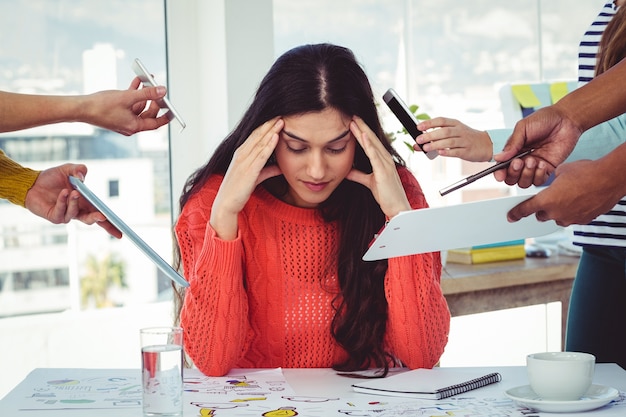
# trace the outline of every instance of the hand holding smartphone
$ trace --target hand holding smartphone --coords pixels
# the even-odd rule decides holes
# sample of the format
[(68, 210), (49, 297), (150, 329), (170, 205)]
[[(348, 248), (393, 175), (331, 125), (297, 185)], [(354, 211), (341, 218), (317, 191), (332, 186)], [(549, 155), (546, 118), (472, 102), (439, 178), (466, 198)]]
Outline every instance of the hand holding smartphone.
[[(420, 135), (422, 134), (422, 131), (418, 130), (416, 126), (418, 121), (408, 107), (393, 89), (390, 88), (383, 96), (383, 99), (387, 105), (410, 135), (415, 140)], [(424, 151), (422, 144), (418, 144), (419, 146), (429, 159), (433, 159), (438, 156), (438, 151), (432, 151), (428, 152)]]
[[(133, 61), (131, 66), (136, 75), (140, 78), (141, 82), (145, 85), (154, 87), (159, 85), (156, 81), (152, 75), (138, 58)], [(180, 115), (170, 102), (167, 97), (163, 97), (162, 99), (157, 102), (161, 108), (169, 110), (168, 116), (171, 121), (173, 117), (178, 121), (181, 126), (181, 132), (186, 126), (186, 124)]]

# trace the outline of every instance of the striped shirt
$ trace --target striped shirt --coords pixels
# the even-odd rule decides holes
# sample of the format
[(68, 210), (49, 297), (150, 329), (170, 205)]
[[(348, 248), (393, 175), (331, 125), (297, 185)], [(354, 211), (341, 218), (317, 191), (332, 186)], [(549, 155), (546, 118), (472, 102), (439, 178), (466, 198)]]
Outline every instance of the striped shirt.
[(615, 7), (613, 2), (607, 2), (603, 7), (599, 14), (584, 34), (579, 46), (578, 61), (578, 80), (580, 87), (593, 79), (595, 72), (597, 54), (600, 41), (603, 33), (608, 23), (615, 14)]
[[(599, 216), (587, 225), (573, 225), (574, 232), (573, 243), (580, 246), (592, 245), (597, 246), (626, 247), (626, 199), (622, 199), (612, 210)], [(578, 61), (579, 61), (578, 78), (579, 86), (586, 84), (594, 77), (598, 47), (603, 32), (616, 11), (613, 2), (607, 2), (595, 20), (584, 35), (580, 43)]]

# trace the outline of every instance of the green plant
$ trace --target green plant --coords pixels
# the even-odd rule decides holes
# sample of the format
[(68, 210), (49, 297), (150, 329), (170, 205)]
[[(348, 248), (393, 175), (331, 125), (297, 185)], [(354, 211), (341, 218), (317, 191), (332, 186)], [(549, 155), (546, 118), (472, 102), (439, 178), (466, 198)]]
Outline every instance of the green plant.
[(96, 308), (108, 307), (113, 306), (113, 302), (109, 298), (108, 292), (111, 287), (127, 288), (127, 284), (125, 278), (125, 262), (119, 259), (114, 255), (108, 254), (102, 260), (98, 260), (95, 255), (89, 255), (87, 259), (87, 273), (80, 279), (81, 303), (84, 307), (88, 305), (90, 300), (93, 299)]

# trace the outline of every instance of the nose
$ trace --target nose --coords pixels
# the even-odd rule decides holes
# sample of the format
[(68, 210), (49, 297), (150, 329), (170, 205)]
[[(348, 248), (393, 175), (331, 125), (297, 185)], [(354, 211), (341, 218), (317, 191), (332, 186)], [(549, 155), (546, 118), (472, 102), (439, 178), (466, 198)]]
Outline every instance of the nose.
[(326, 164), (324, 156), (319, 152), (311, 152), (307, 161), (306, 173), (311, 179), (316, 180), (320, 180), (324, 178)]

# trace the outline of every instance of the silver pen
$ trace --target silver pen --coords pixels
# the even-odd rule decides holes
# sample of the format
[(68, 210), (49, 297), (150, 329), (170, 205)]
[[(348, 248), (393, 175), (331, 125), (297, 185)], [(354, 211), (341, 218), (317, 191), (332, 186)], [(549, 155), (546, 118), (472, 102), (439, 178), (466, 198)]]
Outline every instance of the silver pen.
[(533, 151), (532, 149), (521, 153), (510, 159), (496, 164), (486, 169), (475, 174), (469, 176), (451, 185), (440, 190), (439, 192), (441, 196), (444, 196), (451, 192), (461, 188), (500, 169), (507, 167), (513, 159), (517, 158), (521, 158), (531, 153)]

